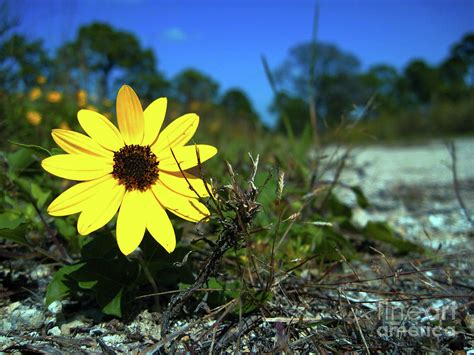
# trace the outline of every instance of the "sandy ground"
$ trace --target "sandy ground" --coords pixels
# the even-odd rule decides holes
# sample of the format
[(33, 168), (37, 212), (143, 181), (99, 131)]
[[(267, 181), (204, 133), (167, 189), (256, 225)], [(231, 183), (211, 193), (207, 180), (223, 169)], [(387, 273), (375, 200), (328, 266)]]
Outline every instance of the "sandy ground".
[[(405, 184), (410, 185), (423, 184), (432, 185), (430, 184), (452, 185), (451, 159), (444, 142), (434, 141), (428, 144), (404, 147), (400, 146), (373, 146), (355, 149), (355, 165), (365, 168), (366, 178), (360, 181), (365, 191), (370, 192), (375, 189), (382, 189), (395, 184)], [(464, 181), (474, 178), (474, 138), (463, 138), (455, 141), (457, 156), (457, 168), (459, 180)]]
[[(368, 220), (387, 220), (397, 227), (399, 231), (436, 248), (441, 244), (474, 246), (472, 235), (473, 227), (464, 214), (454, 192), (450, 155), (443, 141), (433, 141), (427, 144), (408, 146), (377, 146), (359, 147), (354, 149), (350, 162), (351, 167), (342, 173), (341, 182), (353, 185), (360, 185), (372, 204), (368, 212), (355, 210), (355, 216), (362, 225)], [(474, 213), (474, 138), (462, 138), (455, 141), (457, 156), (457, 169), (461, 195), (472, 217)], [(433, 240), (427, 241), (425, 237), (427, 233)]]

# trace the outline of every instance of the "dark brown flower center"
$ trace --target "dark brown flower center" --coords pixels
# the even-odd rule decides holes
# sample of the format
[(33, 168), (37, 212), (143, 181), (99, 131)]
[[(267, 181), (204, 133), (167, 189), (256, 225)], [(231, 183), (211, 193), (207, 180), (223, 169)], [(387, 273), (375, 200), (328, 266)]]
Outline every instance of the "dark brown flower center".
[(151, 150), (149, 146), (132, 145), (126, 145), (118, 151), (114, 153), (114, 163), (112, 175), (115, 179), (119, 181), (119, 184), (124, 185), (127, 191), (137, 190), (144, 191), (151, 187), (156, 181), (158, 179), (159, 171), (158, 167), (159, 163), (156, 156)]

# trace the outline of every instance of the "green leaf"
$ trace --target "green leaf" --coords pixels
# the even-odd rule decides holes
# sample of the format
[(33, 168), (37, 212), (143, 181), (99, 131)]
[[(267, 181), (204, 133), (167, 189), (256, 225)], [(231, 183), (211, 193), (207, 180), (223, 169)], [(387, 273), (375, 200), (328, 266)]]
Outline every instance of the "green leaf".
[(333, 261), (340, 260), (341, 256), (340, 255), (341, 252), (348, 260), (353, 259), (356, 255), (356, 251), (352, 243), (347, 240), (344, 235), (331, 228), (326, 228), (322, 230), (323, 232), (323, 237), (318, 240), (319, 244), (316, 244), (314, 252), (315, 252), (321, 255), (321, 258), (326, 261)]
[(7, 211), (1, 214), (0, 215), (0, 229), (14, 229), (24, 222), (24, 218), (17, 213), (19, 212), (13, 211)]
[(71, 290), (70, 286), (70, 282), (68, 282), (68, 276), (82, 267), (85, 263), (79, 263), (77, 264), (64, 266), (55, 273), (52, 280), (48, 285), (45, 300), (46, 307), (55, 301), (63, 298), (69, 294)]
[[(352, 215), (352, 212), (351, 208), (346, 205), (339, 200), (337, 196), (333, 193), (332, 193), (328, 200), (328, 207), (330, 211), (332, 216), (336, 217), (344, 217), (348, 219), (350, 219)], [(332, 218), (331, 221), (333, 221)]]
[(0, 229), (0, 238), (1, 238), (16, 242), (16, 243), (27, 246), (30, 246), (29, 240), (26, 238), (27, 224), (21, 224), (12, 229)]
[(62, 150), (62, 149), (54, 147), (54, 148), (51, 149), (51, 155), (65, 154), (64, 153), (66, 152)]
[(96, 285), (98, 281), (96, 280), (92, 281), (86, 281), (80, 282), (78, 283), (79, 287), (83, 288), (84, 289), (91, 289)]
[(209, 278), (208, 283), (207, 281), (208, 288), (213, 289), (218, 289), (222, 291), (223, 290), (223, 286), (216, 278), (212, 277), (213, 278)]
[(55, 218), (54, 223), (59, 233), (59, 234), (68, 239), (75, 237), (77, 233), (76, 227), (67, 222), (65, 218)]
[(20, 174), (20, 173), (35, 161), (31, 151), (25, 148), (21, 148), (16, 151), (7, 155), (9, 173), (16, 175)]
[(9, 141), (9, 143), (28, 149), (39, 154), (43, 156), (50, 156), (52, 155), (50, 151), (43, 147), (37, 145), (33, 145), (25, 144), (17, 142)]
[(357, 203), (359, 206), (360, 207), (364, 209), (370, 207), (370, 204), (367, 198), (363, 192), (360, 186), (352, 186), (351, 189), (354, 193), (356, 196)]
[(123, 289), (122, 287), (120, 290), (110, 302), (102, 308), (102, 312), (105, 314), (121, 317), (122, 316), (121, 305)]
[(36, 202), (37, 208), (42, 209), (44, 205), (51, 193), (51, 191), (44, 191), (35, 183), (31, 183), (30, 188), (31, 194), (34, 199)]
[(122, 314), (122, 298), (126, 293), (129, 288), (133, 288), (138, 277), (138, 266), (137, 262), (129, 260), (121, 254), (117, 247), (115, 239), (109, 234), (99, 234), (86, 242), (83, 247), (81, 253), (83, 262), (80, 268), (70, 274), (69, 278), (74, 281), (75, 285), (83, 290), (89, 290), (94, 295), (103, 313), (120, 317)]
[[(267, 291), (260, 290), (256, 292), (243, 292), (241, 295), (242, 309), (241, 307), (242, 314), (247, 314), (253, 312), (261, 307), (265, 303), (271, 300), (273, 296), (271, 292)], [(241, 310), (237, 307), (234, 311), (237, 315)]]
[(407, 254), (411, 252), (416, 252), (423, 253), (424, 251), (423, 247), (419, 245), (396, 236), (393, 230), (387, 223), (383, 222), (369, 222), (362, 232), (369, 239), (377, 240), (391, 245), (397, 248), (398, 252), (403, 254)]

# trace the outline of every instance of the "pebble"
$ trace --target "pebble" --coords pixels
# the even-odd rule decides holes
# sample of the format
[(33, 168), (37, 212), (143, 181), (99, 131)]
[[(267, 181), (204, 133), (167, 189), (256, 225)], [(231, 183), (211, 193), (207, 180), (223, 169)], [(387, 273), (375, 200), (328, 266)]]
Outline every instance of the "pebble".
[(66, 335), (70, 335), (73, 329), (78, 328), (86, 327), (88, 325), (82, 321), (78, 319), (76, 319), (69, 322), (61, 325), (60, 329), (62, 333)]
[(132, 333), (137, 333), (143, 336), (150, 337), (157, 339), (159, 339), (161, 335), (161, 330), (159, 322), (156, 321), (153, 316), (148, 310), (145, 310), (139, 314), (131, 324), (127, 326), (128, 330)]
[(48, 335), (55, 336), (60, 336), (62, 334), (60, 328), (57, 326), (54, 327), (48, 330)]
[(369, 215), (364, 209), (358, 208), (353, 208), (352, 213), (351, 222), (354, 227), (361, 229), (365, 228), (367, 224), (369, 221)]
[(30, 276), (32, 280), (46, 280), (47, 282), (47, 278), (51, 273), (50, 267), (45, 265), (38, 265), (36, 268), (31, 271)]
[(112, 335), (107, 335), (103, 337), (102, 338), (102, 339), (106, 344), (110, 346), (114, 346), (116, 345), (118, 346), (123, 345), (123, 344), (126, 340), (126, 336), (123, 334), (114, 334)]
[(445, 225), (446, 224), (445, 220), (445, 216), (441, 215), (435, 215), (433, 214), (429, 216), (429, 221), (432, 227), (439, 230), (443, 228)]
[(28, 305), (23, 305), (19, 302), (15, 302), (6, 307), (2, 308), (0, 311), (1, 319), (0, 323), (0, 327), (3, 331), (7, 331), (22, 330), (27, 329), (29, 330), (38, 329), (43, 326), (45, 318), (44, 313), (36, 307)]
[(62, 311), (62, 303), (59, 301), (53, 301), (48, 307), (48, 311), (54, 315), (57, 315), (61, 313)]

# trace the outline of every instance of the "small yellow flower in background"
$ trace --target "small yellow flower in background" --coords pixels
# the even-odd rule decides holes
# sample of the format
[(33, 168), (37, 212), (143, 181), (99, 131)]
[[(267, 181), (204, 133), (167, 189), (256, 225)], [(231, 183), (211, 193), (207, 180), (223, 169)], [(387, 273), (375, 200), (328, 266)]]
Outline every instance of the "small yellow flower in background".
[(50, 91), (47, 96), (47, 100), (51, 103), (58, 103), (62, 98), (62, 94), (60, 92), (56, 91)]
[(105, 112), (104, 115), (107, 119), (111, 120), (112, 118), (112, 113), (110, 112)]
[(86, 109), (92, 111), (98, 111), (98, 109), (93, 105), (87, 105)]
[(37, 77), (36, 80), (39, 85), (43, 85), (45, 84), (47, 80), (45, 76), (44, 76), (41, 75)]
[(42, 117), (41, 114), (36, 111), (28, 111), (26, 115), (26, 118), (29, 123), (34, 126), (38, 126), (41, 122), (42, 121)]
[(41, 96), (42, 92), (40, 88), (38, 87), (34, 87), (36, 88), (32, 88), (29, 94), (29, 98), (31, 101), (35, 101), (36, 100)]
[(190, 109), (193, 111), (198, 111), (201, 107), (201, 103), (198, 101), (192, 101), (190, 104)]
[(112, 106), (112, 101), (106, 98), (104, 99), (103, 99), (102, 103), (106, 108), (107, 106), (107, 108)]
[(201, 197), (209, 196), (204, 181), (185, 171), (198, 165), (197, 151), (201, 162), (205, 162), (217, 153), (217, 148), (207, 145), (186, 145), (192, 138), (199, 123), (199, 117), (191, 112), (176, 119), (160, 132), (167, 108), (167, 98), (160, 98), (152, 102), (144, 111), (136, 94), (129, 86), (123, 85), (117, 96), (116, 105), (118, 128), (104, 116), (94, 111), (82, 110), (78, 111), (78, 120), (87, 135), (72, 131), (56, 129), (52, 132), (53, 139), (67, 154), (54, 155), (42, 161), (42, 167), (52, 174), (66, 179), (80, 181), (57, 197), (48, 207), (48, 213), (56, 217), (80, 213), (77, 228), (80, 235), (87, 235), (108, 223), (118, 211), (116, 230), (117, 243), (122, 253), (128, 256), (140, 245), (146, 229), (170, 254), (175, 248), (176, 242), (174, 230), (166, 210), (185, 220), (196, 222), (207, 220), (210, 214), (208, 210), (198, 199), (196, 193)]
[(209, 128), (209, 132), (213, 134), (215, 134), (220, 130), (221, 126), (221, 121), (218, 119), (214, 119), (210, 125)]
[(71, 130), (71, 128), (69, 124), (67, 123), (69, 122), (63, 121), (59, 124), (59, 128), (63, 130)]
[(87, 93), (86, 91), (81, 89), (77, 93), (77, 105), (80, 107), (85, 107), (87, 104)]

